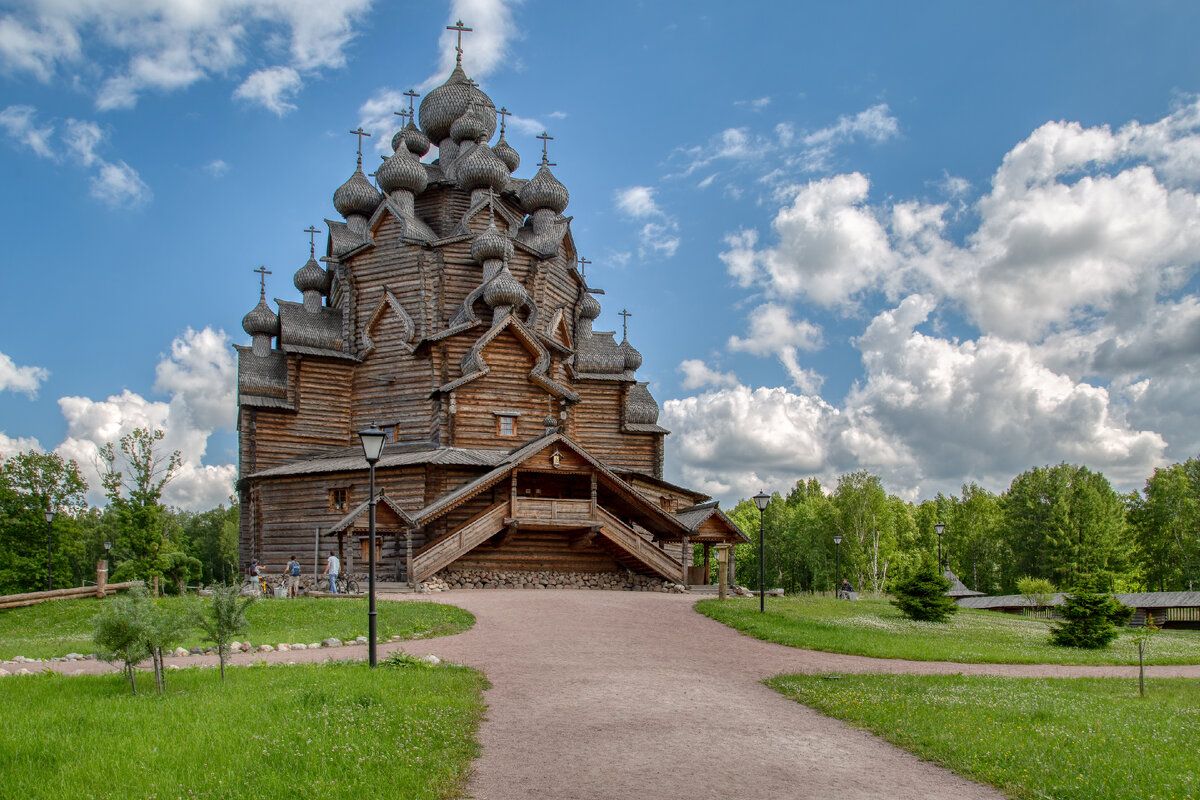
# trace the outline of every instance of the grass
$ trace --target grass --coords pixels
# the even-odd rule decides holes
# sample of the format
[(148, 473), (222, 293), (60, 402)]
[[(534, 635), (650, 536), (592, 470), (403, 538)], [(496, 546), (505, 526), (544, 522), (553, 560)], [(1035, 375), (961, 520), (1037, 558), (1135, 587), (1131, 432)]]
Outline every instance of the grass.
[[(883, 658), (980, 663), (1137, 664), (1137, 650), (1126, 630), (1107, 649), (1094, 651), (1060, 647), (1049, 644), (1049, 626), (1046, 622), (995, 612), (960, 609), (948, 623), (915, 622), (904, 617), (885, 599), (866, 599), (850, 602), (826, 598), (767, 598), (766, 613), (760, 615), (757, 599), (705, 600), (696, 603), (697, 611), (758, 639), (806, 649)], [(1200, 633), (1192, 631), (1162, 631), (1153, 639), (1148, 651), (1148, 664), (1200, 664)]]
[(1200, 683), (1183, 679), (1156, 679), (1148, 683), (1148, 697), (1138, 698), (1136, 679), (1033, 679), (996, 677), (877, 675), (809, 676), (789, 675), (768, 680), (767, 684), (796, 701), (864, 729), (970, 779), (994, 785), (1018, 800), (1184, 800), (1200, 797)]
[(373, 672), (362, 662), (237, 668), (222, 686), (216, 670), (195, 668), (168, 672), (166, 694), (155, 696), (149, 676), (142, 676), (136, 698), (122, 675), (66, 677), (50, 673), (0, 680), (0, 702), (10, 710), (0, 731), (0, 764), (4, 764), (0, 798), (260, 798), (311, 797), (368, 800), (372, 798), (444, 798), (460, 796), (471, 761), (478, 753), (475, 733), (484, 709), (481, 692), (487, 685), (481, 673), (464, 667), (400, 668), (381, 666)]
[[(311, 643), (330, 637), (350, 639), (367, 634), (367, 600), (363, 598), (301, 598), (290, 600), (257, 601), (248, 609), (249, 629), (243, 638), (255, 644)], [(10, 659), (17, 655), (33, 658), (60, 656), (73, 652), (92, 653), (92, 621), (104, 600), (88, 598), (43, 603), (23, 608), (0, 610), (0, 659)], [(418, 602), (377, 601), (377, 634), (382, 639), (399, 636), (407, 639), (447, 635), (469, 629), (474, 623), (474, 617), (469, 612), (449, 606)], [(167, 597), (159, 602), (180, 606), (198, 602), (196, 598)], [(188, 648), (203, 644), (197, 631), (181, 645)]]

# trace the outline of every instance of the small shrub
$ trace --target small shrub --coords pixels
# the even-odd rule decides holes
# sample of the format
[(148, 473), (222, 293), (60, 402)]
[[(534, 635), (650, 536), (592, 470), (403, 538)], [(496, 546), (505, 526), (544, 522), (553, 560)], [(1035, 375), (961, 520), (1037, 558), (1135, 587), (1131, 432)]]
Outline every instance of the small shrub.
[(119, 660), (136, 696), (135, 665), (150, 655), (149, 633), (152, 623), (151, 612), (152, 602), (144, 586), (134, 586), (125, 595), (116, 595), (105, 602), (102, 611), (95, 617), (93, 638), (99, 657), (111, 663)]
[(254, 596), (242, 597), (239, 586), (218, 584), (213, 587), (207, 611), (199, 620), (199, 624), (204, 633), (205, 641), (213, 642), (218, 652), (222, 684), (225, 679), (225, 665), (230, 653), (230, 645), (234, 636), (239, 636), (248, 630), (249, 624), (245, 614), (246, 610), (255, 600)]
[(396, 650), (389, 654), (387, 658), (382, 662), (382, 666), (401, 668), (431, 668), (433, 665), (429, 662), (419, 657), (400, 650)]
[(1018, 580), (1017, 585), (1018, 592), (1036, 609), (1040, 610), (1050, 605), (1057, 588), (1047, 579), (1027, 576)]
[(1132, 615), (1133, 609), (1123, 605), (1110, 594), (1098, 592), (1091, 584), (1086, 583), (1074, 589), (1064, 598), (1064, 602), (1059, 611), (1062, 620), (1052, 625), (1051, 642), (1060, 646), (1088, 649), (1099, 649), (1107, 647), (1118, 634), (1117, 626), (1125, 624)]
[(910, 619), (921, 621), (943, 622), (949, 619), (958, 609), (957, 603), (945, 594), (950, 589), (950, 583), (939, 572), (932, 558), (926, 555), (919, 564), (905, 577), (892, 587), (896, 597), (891, 603)]

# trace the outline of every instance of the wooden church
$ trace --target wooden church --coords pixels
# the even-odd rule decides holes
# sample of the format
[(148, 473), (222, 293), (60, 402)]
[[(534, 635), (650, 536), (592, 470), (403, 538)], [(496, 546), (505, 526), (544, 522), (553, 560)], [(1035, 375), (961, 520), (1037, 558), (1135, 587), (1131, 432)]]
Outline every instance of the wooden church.
[[(304, 563), (322, 562), (330, 550), (340, 553), (345, 569), (366, 568), (369, 473), (356, 432), (374, 424), (390, 433), (376, 469), (377, 557), (381, 577), (417, 583), (454, 572), (519, 574), (550, 571), (574, 576), (637, 575), (641, 583), (707, 583), (709, 545), (745, 541), (745, 537), (706, 495), (663, 481), (664, 437), (656, 402), (636, 373), (643, 359), (626, 337), (592, 329), (601, 310), (571, 234), (567, 189), (552, 173), (544, 133), (541, 160), (531, 178), (516, 178), (521, 159), (504, 137), (505, 114), (461, 69), (462, 48), (450, 77), (407, 111), (372, 184), (362, 167), (362, 129), (356, 170), (332, 197), (341, 220), (329, 220), (323, 258), (311, 257), (293, 276), (303, 300), (267, 302), (263, 283), (258, 304), (242, 320), (253, 345), (238, 348), (240, 555), (244, 567), (254, 557), (275, 572), (295, 554)], [(691, 564), (699, 543), (704, 564)], [(424, 162), (433, 142), (438, 158)]]

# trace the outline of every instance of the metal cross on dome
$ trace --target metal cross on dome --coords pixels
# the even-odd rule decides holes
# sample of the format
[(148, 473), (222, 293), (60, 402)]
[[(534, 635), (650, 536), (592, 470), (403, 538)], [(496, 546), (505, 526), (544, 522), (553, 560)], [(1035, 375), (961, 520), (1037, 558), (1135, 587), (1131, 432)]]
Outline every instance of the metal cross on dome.
[(446, 30), (454, 30), (458, 32), (458, 36), (456, 48), (456, 64), (461, 67), (463, 50), (462, 47), (462, 32), (472, 32), (473, 28), (464, 27), (461, 19), (453, 26), (447, 26)]
[(315, 226), (311, 225), (303, 231), (310, 235), (310, 256), (315, 256), (315, 236), (319, 231)]
[(557, 164), (548, 161), (547, 145), (549, 141), (554, 139), (554, 137), (548, 135), (544, 130), (541, 134), (535, 137), (543, 141), (543, 152), (541, 164), (543, 166), (557, 166)]
[(500, 133), (503, 137), (506, 127), (506, 121), (505, 117), (512, 116), (512, 112), (507, 111), (506, 107), (502, 107), (497, 113), (500, 117)]
[(365, 131), (360, 125), (357, 129), (349, 131), (349, 133), (358, 137), (357, 155), (360, 168), (361, 166), (362, 148), (362, 140), (364, 136), (370, 137), (372, 134)]
[(623, 310), (618, 314), (623, 317), (623, 339), (627, 339), (627, 325), (628, 317), (633, 315), (625, 309), (621, 309)]
[(490, 185), (487, 190), (487, 193), (489, 205), (489, 218), (490, 224), (494, 225), (494, 210), (495, 198), (496, 196), (493, 188)]
[(420, 94), (415, 92), (412, 88), (402, 94), (409, 98), (409, 112), (410, 118), (413, 114), (413, 107), (414, 99), (421, 96)]
[(401, 126), (403, 127), (406, 123), (405, 121), (410, 118), (411, 110), (403, 110), (398, 112), (393, 112), (394, 115), (401, 117)]
[(581, 277), (586, 278), (586, 265), (592, 263), (591, 261), (581, 256), (577, 260), (580, 269)]
[(264, 264), (258, 268), (251, 271), (260, 274), (260, 299), (265, 299), (265, 275), (273, 273), (271, 271), (266, 269)]

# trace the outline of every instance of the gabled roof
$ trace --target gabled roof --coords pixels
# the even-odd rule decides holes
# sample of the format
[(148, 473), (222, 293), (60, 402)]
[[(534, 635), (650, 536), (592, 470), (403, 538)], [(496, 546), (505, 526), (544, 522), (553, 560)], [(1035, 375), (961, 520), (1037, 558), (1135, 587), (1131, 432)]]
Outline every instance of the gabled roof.
[(636, 479), (692, 498), (694, 502), (701, 503), (711, 500), (710, 496), (701, 492), (674, 484), (657, 477), (628, 468), (622, 467), (613, 467), (612, 470), (619, 475), (627, 476), (631, 479)]
[(510, 475), (513, 470), (533, 456), (554, 445), (560, 444), (571, 450), (590, 464), (605, 481), (623, 494), (628, 502), (644, 511), (648, 517), (661, 523), (660, 532), (683, 536), (689, 532), (676, 517), (664, 511), (655, 503), (650, 502), (601, 462), (589, 454), (576, 442), (559, 432), (540, 437), (525, 445), (514, 450), (492, 470), (458, 489), (442, 496), (426, 507), (412, 513), (411, 517), (416, 524), (424, 525), (448, 512), (476, 494), (489, 488)]
[[(358, 505), (326, 532), (326, 535), (337, 533), (352, 527), (355, 520), (368, 510), (370, 503), (369, 498)], [(378, 501), (384, 504), (399, 517), (404, 524), (413, 527), (412, 517), (381, 490), (377, 494)]]
[(965, 586), (959, 578), (947, 567), (944, 572), (943, 577), (950, 582), (950, 588), (945, 594), (950, 597), (955, 598), (981, 596), (985, 593), (972, 590)]
[(716, 517), (728, 531), (731, 536), (741, 542), (748, 543), (750, 540), (735, 522), (729, 519), (719, 508), (719, 500), (713, 500), (708, 502), (692, 506), (676, 512), (675, 517), (692, 532), (696, 533), (701, 525), (711, 518)]
[(555, 396), (575, 403), (580, 399), (576, 393), (545, 375), (551, 363), (549, 354), (539, 337), (525, 326), (514, 314), (509, 313), (500, 321), (492, 325), (471, 347), (462, 360), (463, 372), (462, 376), (440, 387), (436, 391), (444, 393), (452, 391), (474, 380), (490, 373), (491, 369), (483, 357), (483, 351), (503, 330), (510, 330), (525, 346), (535, 358), (535, 364), (528, 376), (530, 381)]

